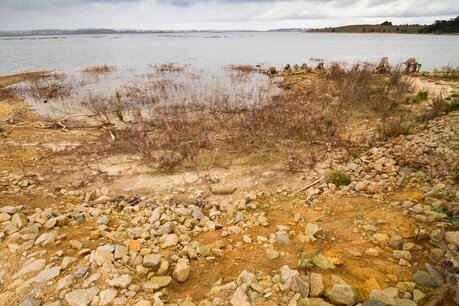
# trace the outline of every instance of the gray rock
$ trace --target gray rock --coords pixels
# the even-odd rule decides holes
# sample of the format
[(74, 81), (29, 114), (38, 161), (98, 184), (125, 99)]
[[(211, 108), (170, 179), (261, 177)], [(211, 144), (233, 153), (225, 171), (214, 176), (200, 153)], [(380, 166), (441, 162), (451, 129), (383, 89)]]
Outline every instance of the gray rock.
[(75, 273), (75, 277), (77, 278), (81, 278), (88, 272), (89, 268), (88, 266), (85, 266), (78, 268), (76, 272)]
[(394, 250), (393, 252), (393, 256), (397, 259), (404, 259), (408, 261), (411, 261), (412, 257), (411, 253), (408, 251), (398, 250)]
[(0, 210), (1, 213), (6, 213), (11, 215), (16, 213), (20, 211), (21, 209), (21, 207), (17, 206), (3, 206), (5, 207), (1, 207)]
[(66, 289), (73, 285), (75, 278), (73, 275), (69, 275), (60, 279), (57, 283), (56, 288), (56, 292), (60, 292), (61, 290)]
[(41, 305), (41, 301), (37, 300), (31, 296), (28, 296), (17, 305), (20, 306), (39, 306)]
[(46, 232), (41, 235), (35, 240), (35, 245), (37, 245), (44, 246), (49, 245), (55, 242), (55, 239), (56, 237), (54, 233)]
[(239, 289), (238, 287), (232, 296), (231, 295), (230, 304), (233, 306), (249, 306), (251, 305), (250, 301), (248, 297), (245, 293), (244, 291), (240, 286)]
[(166, 235), (172, 232), (174, 228), (174, 224), (171, 222), (166, 222), (166, 223), (160, 226), (157, 231), (157, 234), (162, 236), (165, 235)]
[(105, 262), (113, 262), (114, 260), (114, 256), (112, 252), (102, 246), (103, 247), (98, 247), (94, 253), (93, 258), (93, 259), (96, 263), (98, 266), (102, 266)]
[(51, 218), (47, 220), (43, 226), (44, 229), (50, 229), (56, 226), (57, 222), (57, 218)]
[(92, 284), (100, 279), (100, 275), (99, 273), (95, 273), (85, 278), (82, 284), (83, 289), (84, 288), (87, 288), (92, 285)]
[(383, 291), (381, 290), (374, 289), (370, 291), (369, 295), (369, 299), (376, 301), (378, 301), (388, 305), (395, 305), (395, 301), (393, 296), (390, 296)]
[(52, 302), (48, 302), (42, 305), (45, 306), (66, 306), (60, 301), (54, 301)]
[(147, 267), (148, 268), (156, 267), (159, 265), (161, 258), (159, 254), (147, 254), (149, 255), (145, 255), (143, 259), (143, 266)]
[(184, 282), (188, 279), (190, 272), (190, 267), (187, 262), (183, 261), (179, 261), (176, 266), (172, 275), (178, 282)]
[(119, 291), (113, 288), (109, 288), (109, 289), (104, 290), (99, 293), (100, 301), (99, 306), (112, 304), (112, 303), (117, 295)]
[(280, 274), (281, 280), (283, 284), (287, 285), (287, 287), (290, 287), (291, 282), (294, 277), (298, 277), (299, 276), (299, 272), (297, 270), (289, 269), (291, 268), (287, 265), (285, 265), (280, 268)]
[(448, 231), (450, 232), (445, 232), (445, 238), (446, 242), (453, 244), (457, 247), (459, 247), (459, 231)]
[(126, 274), (118, 277), (113, 278), (113, 279), (108, 281), (108, 284), (111, 286), (125, 289), (126, 288), (131, 284), (132, 280), (133, 279), (131, 275)]
[(178, 238), (176, 234), (168, 234), (164, 236), (163, 235), (164, 242), (162, 247), (165, 248), (177, 245), (178, 243)]
[(384, 303), (378, 301), (370, 300), (365, 302), (361, 305), (364, 306), (391, 306)]
[(192, 214), (193, 218), (197, 220), (201, 220), (204, 216), (204, 215), (200, 207), (193, 205), (188, 206), (188, 208), (192, 210)]
[(265, 249), (265, 253), (268, 258), (272, 260), (277, 259), (280, 255), (281, 254), (277, 251), (272, 249), (267, 248), (269, 249)]
[(65, 299), (69, 304), (71, 306), (86, 306), (96, 297), (99, 292), (99, 289), (95, 287), (91, 287), (93, 288), (85, 289), (80, 289), (74, 290), (70, 292), (65, 295)]
[(45, 267), (46, 261), (45, 259), (38, 259), (24, 266), (17, 272), (12, 276), (13, 279), (17, 278), (29, 273), (36, 272), (41, 270)]
[(439, 287), (439, 285), (429, 273), (425, 271), (419, 270), (417, 270), (413, 275), (413, 279), (417, 284), (428, 287), (434, 288)]
[(276, 242), (279, 244), (290, 244), (290, 242), (288, 234), (285, 232), (276, 232)]
[(231, 195), (236, 189), (235, 187), (225, 186), (219, 186), (217, 187), (213, 187), (212, 189), (212, 193), (216, 195)]
[(333, 304), (338, 305), (346, 305), (348, 306), (356, 304), (358, 300), (359, 296), (358, 290), (349, 285), (335, 284), (327, 295), (327, 296)]
[(78, 260), (76, 259), (78, 258), (67, 256), (65, 256), (62, 261), (61, 268), (64, 269), (65, 269), (69, 267)]
[(12, 218), (10, 214), (4, 213), (0, 213), (0, 222), (8, 221), (12, 219), (10, 218)]
[(401, 236), (397, 235), (392, 235), (394, 236), (391, 236), (389, 244), (394, 250), (400, 250), (402, 248), (403, 242), (403, 238)]
[(311, 272), (309, 281), (310, 287), (310, 292), (311, 296), (316, 297), (320, 297), (323, 293), (325, 289), (325, 287), (323, 281), (323, 276), (320, 274), (316, 273), (312, 273)]
[(69, 243), (71, 247), (77, 250), (80, 250), (83, 246), (83, 245), (80, 241), (76, 240), (70, 240)]
[(309, 296), (309, 284), (301, 279), (300, 277), (296, 276), (294, 276), (290, 284), (290, 290), (297, 293), (300, 293), (303, 298), (305, 298)]
[(11, 224), (18, 230), (22, 228), (26, 225), (28, 221), (26, 216), (22, 213), (18, 213), (14, 214), (11, 220)]
[(152, 292), (161, 288), (168, 286), (171, 282), (172, 278), (169, 276), (154, 276), (148, 281), (144, 282), (143, 287), (144, 291), (148, 292)]
[(313, 264), (322, 269), (335, 269), (335, 265), (328, 260), (328, 258), (321, 254), (319, 254), (313, 258)]
[(110, 221), (110, 217), (106, 215), (102, 215), (99, 219), (98, 217), (97, 224), (100, 225), (108, 225)]
[(122, 259), (123, 257), (128, 255), (128, 250), (126, 246), (122, 245), (117, 245), (115, 248), (114, 254), (114, 258), (117, 260)]
[(321, 229), (320, 228), (318, 225), (310, 223), (309, 223), (306, 225), (305, 234), (309, 236), (313, 236), (319, 233)]
[(409, 299), (405, 299), (395, 298), (395, 305), (398, 306), (417, 306), (417, 303)]
[(39, 273), (35, 279), (35, 282), (39, 283), (42, 282), (46, 282), (53, 279), (58, 276), (60, 275), (61, 267), (54, 267), (43, 270), (41, 273)]

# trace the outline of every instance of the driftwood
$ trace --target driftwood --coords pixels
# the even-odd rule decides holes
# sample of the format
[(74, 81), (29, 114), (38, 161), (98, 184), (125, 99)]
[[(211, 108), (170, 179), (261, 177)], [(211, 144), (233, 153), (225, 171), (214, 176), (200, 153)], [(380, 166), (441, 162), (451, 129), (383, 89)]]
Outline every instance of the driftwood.
[(90, 114), (75, 114), (63, 118), (50, 124), (43, 124), (45, 123), (39, 121), (35, 122), (23, 122), (12, 125), (7, 125), (10, 127), (15, 128), (26, 127), (35, 126), (40, 128), (49, 129), (54, 129), (58, 128), (62, 130), (64, 132), (68, 132), (67, 126), (63, 123), (67, 121), (72, 118), (79, 117), (93, 117), (96, 115)]
[(413, 58), (410, 58), (402, 64), (406, 65), (405, 66), (405, 68), (404, 72), (407, 73), (417, 73), (420, 71), (422, 64), (418, 63), (416, 59), (412, 57)]
[(290, 196), (294, 196), (299, 193), (313, 186), (322, 181), (325, 177), (322, 177), (313, 182), (301, 188), (290, 195)]
[(376, 73), (385, 74), (390, 72), (391, 71), (391, 67), (388, 60), (388, 57), (383, 57), (378, 65), (375, 69), (375, 71)]
[(325, 69), (324, 64), (324, 62), (320, 62), (320, 64), (319, 62), (315, 69), (318, 70), (324, 70)]

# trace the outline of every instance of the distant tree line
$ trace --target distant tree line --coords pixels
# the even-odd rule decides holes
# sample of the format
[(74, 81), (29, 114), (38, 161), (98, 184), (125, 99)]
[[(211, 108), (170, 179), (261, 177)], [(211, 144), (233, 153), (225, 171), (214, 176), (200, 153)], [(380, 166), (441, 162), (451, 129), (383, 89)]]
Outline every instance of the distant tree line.
[(439, 20), (435, 21), (432, 25), (427, 26), (420, 30), (420, 33), (459, 33), (459, 16), (455, 18), (448, 20)]

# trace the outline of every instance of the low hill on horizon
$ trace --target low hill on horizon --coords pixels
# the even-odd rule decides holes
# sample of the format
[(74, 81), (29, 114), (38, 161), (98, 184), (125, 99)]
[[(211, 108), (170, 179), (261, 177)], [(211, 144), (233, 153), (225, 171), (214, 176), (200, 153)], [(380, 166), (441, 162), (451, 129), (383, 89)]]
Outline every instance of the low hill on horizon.
[(336, 27), (328, 27), (308, 30), (307, 32), (342, 33), (392, 33), (415, 34), (452, 34), (459, 33), (459, 16), (449, 20), (437, 20), (431, 25), (408, 24), (402, 25), (393, 25), (392, 22), (386, 21), (381, 24), (366, 24), (348, 25)]
[(349, 25), (337, 27), (330, 27), (318, 29), (313, 29), (308, 32), (318, 32), (341, 33), (399, 33), (412, 34), (417, 33), (425, 27), (424, 25), (415, 24), (413, 25), (393, 25), (389, 22), (385, 22), (382, 24), (367, 24)]

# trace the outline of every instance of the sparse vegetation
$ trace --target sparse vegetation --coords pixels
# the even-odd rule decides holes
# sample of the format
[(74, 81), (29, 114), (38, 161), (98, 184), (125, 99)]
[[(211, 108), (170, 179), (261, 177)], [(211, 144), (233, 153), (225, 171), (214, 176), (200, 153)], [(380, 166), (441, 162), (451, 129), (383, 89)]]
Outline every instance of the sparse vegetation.
[(428, 96), (428, 91), (426, 91), (420, 90), (416, 95), (412, 96), (407, 96), (405, 99), (405, 103), (408, 104), (418, 103), (418, 102), (427, 100)]
[(230, 65), (229, 68), (233, 70), (240, 71), (244, 73), (250, 73), (260, 71), (260, 69), (251, 65)]
[(113, 72), (117, 69), (116, 68), (115, 66), (103, 65), (99, 65), (101, 66), (90, 66), (83, 69), (82, 72), (86, 74), (90, 74), (94, 75), (101, 74), (105, 74)]
[(337, 187), (350, 185), (351, 181), (351, 176), (342, 170), (341, 169), (337, 169), (331, 171), (327, 173), (325, 178), (327, 183), (331, 183), (337, 186)]
[(446, 106), (446, 112), (457, 111), (459, 111), (459, 99), (454, 99), (451, 103)]
[(50, 101), (57, 100), (63, 98), (69, 97), (74, 89), (74, 85), (71, 83), (66, 81), (66, 76), (62, 74), (57, 73), (53, 73), (45, 76), (41, 78), (31, 80), (28, 85), (23, 88), (20, 94), (24, 94), (32, 96), (35, 99), (45, 103)]
[(351, 156), (355, 159), (360, 157), (364, 151), (362, 148), (360, 148), (356, 149), (356, 150), (352, 152)]
[[(130, 83), (118, 89), (111, 98), (89, 94), (82, 100), (81, 105), (88, 110), (105, 126), (116, 126), (114, 133), (115, 142), (109, 144), (112, 148), (139, 154), (144, 161), (162, 169), (168, 169), (188, 160), (192, 162), (201, 151), (223, 143), (231, 145), (238, 150), (266, 152), (281, 147), (288, 151), (295, 151), (295, 147), (305, 143), (310, 144), (312, 150), (323, 151), (327, 146), (336, 149), (350, 146), (347, 129), (356, 112), (363, 111), (377, 123), (376, 138), (385, 139), (407, 133), (415, 122), (410, 110), (403, 106), (403, 99), (412, 87), (406, 76), (396, 69), (385, 75), (376, 75), (368, 64), (355, 69), (347, 70), (336, 64), (316, 78), (311, 78), (307, 87), (302, 87), (300, 92), (288, 90), (277, 96), (273, 80), (258, 74), (265, 79), (253, 88), (248, 85), (247, 73), (252, 73), (254, 66), (233, 66), (226, 71), (231, 87), (225, 88), (216, 82), (200, 83), (200, 78), (191, 78), (186, 68), (168, 64), (154, 66), (154, 72), (148, 74), (146, 82)], [(321, 158), (319, 154), (315, 153), (308, 157), (301, 157), (302, 165), (314, 164)], [(55, 84), (59, 89), (67, 83), (64, 79), (57, 79)], [(171, 79), (166, 73), (182, 74), (183, 78)], [(32, 93), (43, 91), (36, 84), (32, 83)], [(418, 92), (417, 98), (426, 98), (428, 92)], [(352, 145), (356, 148), (362, 138)], [(359, 156), (358, 149), (352, 156)], [(284, 81), (285, 88), (291, 85)], [(119, 122), (127, 123), (120, 127)], [(432, 109), (441, 109), (437, 105)]]
[[(370, 293), (370, 297), (389, 292), (388, 284), (408, 292), (402, 299), (409, 304), (452, 305), (457, 289), (456, 248), (459, 223), (458, 207), (457, 127), (459, 113), (444, 114), (457, 108), (457, 97), (450, 95), (448, 101), (436, 92), (450, 92), (454, 84), (442, 91), (440, 84), (428, 83), (430, 94), (414, 91), (409, 80), (417, 78), (415, 84), (421, 88), (426, 80), (415, 75), (408, 78), (395, 69), (391, 73), (377, 74), (365, 65), (348, 70), (336, 63), (320, 71), (280, 71), (276, 78), (234, 69), (224, 69), (224, 85), (210, 73), (196, 78), (186, 69), (181, 73), (151, 71), (103, 92), (91, 85), (105, 85), (109, 78), (90, 78), (77, 73), (91, 84), (82, 86), (67, 99), (56, 99), (56, 103), (39, 107), (66, 106), (66, 100), (77, 104), (85, 119), (40, 116), (16, 98), (0, 102), (0, 136), (2, 140), (0, 164), (0, 191), (7, 201), (2, 213), (1, 240), (15, 242), (14, 237), (38, 226), (41, 232), (24, 245), (3, 245), (2, 251), (17, 254), (3, 259), (2, 264), (8, 268), (4, 286), (12, 289), (31, 278), (41, 278), (57, 271), (45, 292), (57, 292), (69, 274), (85, 266), (91, 266), (92, 288), (82, 289), (80, 283), (71, 284), (60, 296), (77, 303), (85, 290), (93, 291), (93, 302), (121, 295), (127, 304), (151, 300), (152, 292), (140, 289), (134, 298), (128, 297), (114, 281), (128, 285), (121, 287), (150, 289), (155, 280), (168, 280), (161, 290), (171, 295), (154, 295), (158, 303), (182, 303), (185, 296), (205, 305), (216, 291), (223, 302), (243, 298), (247, 303), (280, 305), (308, 301), (304, 296), (314, 296), (314, 302), (329, 303), (342, 298), (343, 290), (351, 299), (344, 304), (365, 303), (369, 287), (386, 278), (386, 272), (405, 275), (400, 284), (395, 280)], [(54, 296), (10, 290), (13, 304), (54, 302)], [(408, 92), (427, 100), (417, 104), (403, 104)], [(427, 110), (434, 120), (416, 123), (415, 116)], [(56, 249), (65, 254), (54, 268), (50, 265)], [(82, 84), (70, 75), (55, 82)], [(385, 140), (404, 132), (413, 124), (412, 135)], [(30, 83), (9, 89), (27, 92)], [(30, 263), (40, 262), (40, 271), (30, 271)], [(80, 257), (82, 244), (90, 256)], [(38, 255), (30, 259), (22, 256), (30, 251)], [(8, 267), (8, 260), (18, 261), (14, 268)], [(362, 273), (374, 276), (372, 280), (362, 279)], [(375, 125), (381, 126), (380, 134), (373, 134)], [(191, 260), (202, 262), (204, 266), (196, 267)], [(434, 264), (421, 268), (430, 258)], [(45, 283), (36, 283), (31, 285), (40, 289)], [(452, 262), (440, 261), (446, 255)], [(15, 275), (29, 270), (25, 277)], [(114, 265), (123, 269), (104, 269)], [(271, 291), (271, 296), (256, 293)], [(229, 271), (225, 263), (235, 266)], [(246, 256), (248, 251), (258, 256)]]
[(452, 81), (458, 81), (459, 79), (459, 67), (455, 67), (447, 66), (440, 69), (436, 69), (431, 73), (427, 73), (426, 76), (433, 78), (442, 79)]
[(174, 63), (164, 63), (166, 64), (154, 65), (152, 66), (156, 72), (157, 73), (181, 73), (183, 72), (185, 68), (182, 66), (178, 65)]

